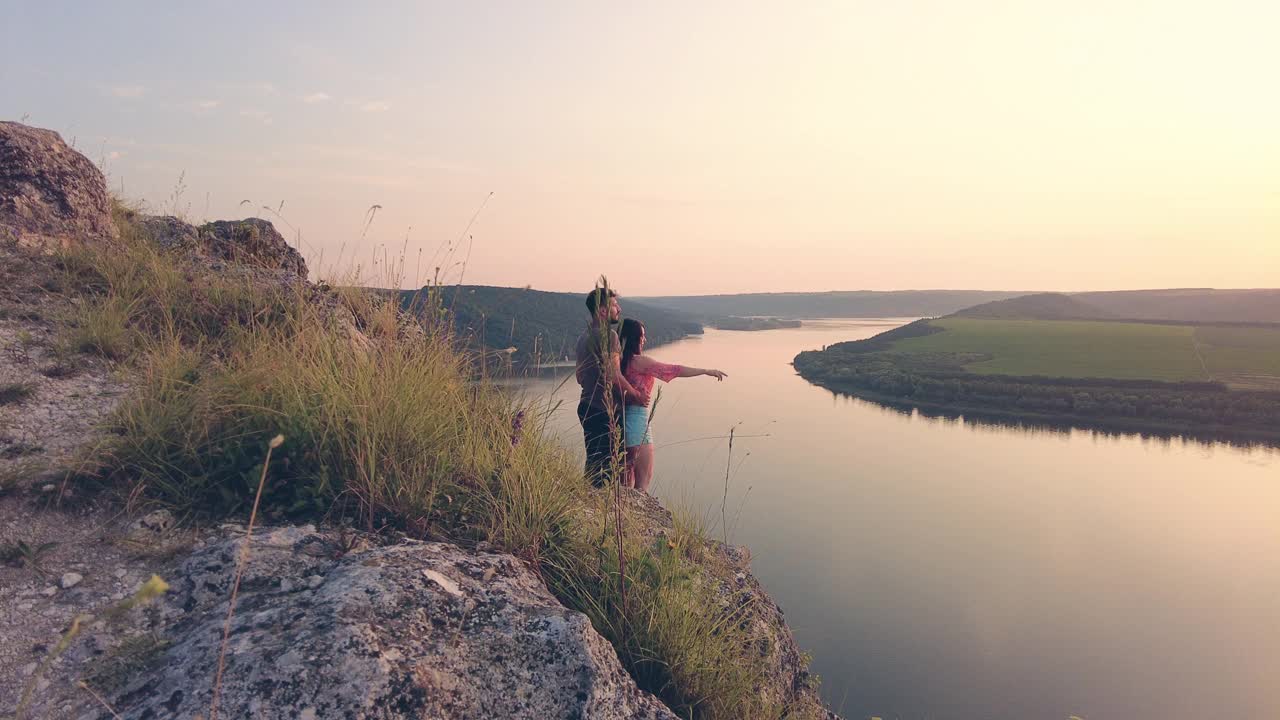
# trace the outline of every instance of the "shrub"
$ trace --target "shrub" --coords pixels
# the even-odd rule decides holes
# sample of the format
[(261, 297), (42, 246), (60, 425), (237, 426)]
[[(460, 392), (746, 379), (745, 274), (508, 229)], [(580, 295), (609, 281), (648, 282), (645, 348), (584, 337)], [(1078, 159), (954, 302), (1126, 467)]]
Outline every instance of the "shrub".
[(203, 348), (174, 343), (148, 357), (138, 394), (117, 414), (109, 462), (126, 482), (139, 484), (149, 497), (197, 514), (216, 516), (240, 510), (259, 474), (267, 438), (281, 432), (290, 440), (280, 451), (263, 506), (292, 516), (322, 513), (344, 498), (362, 523), (372, 528), (389, 522), (422, 532), (457, 506), (465, 490), (501, 477), (519, 453), (503, 426), (507, 406), (494, 388), (469, 383), (458, 358), (443, 345), (425, 340), (377, 343), (368, 348), (356, 346), (335, 329), (315, 320), (298, 329), (261, 328), (247, 333), (227, 355), (210, 364)]
[(31, 383), (18, 382), (10, 383), (0, 384), (0, 406), (21, 403), (30, 397), (34, 392), (34, 387)]

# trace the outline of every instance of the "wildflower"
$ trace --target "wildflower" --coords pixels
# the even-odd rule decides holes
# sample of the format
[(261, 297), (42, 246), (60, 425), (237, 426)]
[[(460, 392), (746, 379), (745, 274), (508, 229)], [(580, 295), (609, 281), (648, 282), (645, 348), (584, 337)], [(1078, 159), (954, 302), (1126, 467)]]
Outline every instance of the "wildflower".
[(138, 591), (135, 597), (140, 602), (146, 602), (157, 597), (168, 591), (170, 587), (164, 580), (157, 575), (153, 575)]
[(521, 438), (525, 416), (525, 410), (521, 409), (513, 417), (511, 423), (511, 444), (514, 448), (518, 444)]

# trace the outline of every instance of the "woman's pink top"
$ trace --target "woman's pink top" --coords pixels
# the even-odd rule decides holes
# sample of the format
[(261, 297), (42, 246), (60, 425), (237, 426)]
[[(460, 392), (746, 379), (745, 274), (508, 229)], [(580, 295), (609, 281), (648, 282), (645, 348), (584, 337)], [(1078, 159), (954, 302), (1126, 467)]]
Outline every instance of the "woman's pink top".
[(664, 382), (668, 382), (680, 376), (684, 369), (681, 365), (661, 363), (654, 361), (649, 361), (643, 372), (638, 370), (633, 359), (628, 370), (623, 374), (628, 381), (637, 391), (647, 394), (651, 392), (655, 379), (660, 379)]

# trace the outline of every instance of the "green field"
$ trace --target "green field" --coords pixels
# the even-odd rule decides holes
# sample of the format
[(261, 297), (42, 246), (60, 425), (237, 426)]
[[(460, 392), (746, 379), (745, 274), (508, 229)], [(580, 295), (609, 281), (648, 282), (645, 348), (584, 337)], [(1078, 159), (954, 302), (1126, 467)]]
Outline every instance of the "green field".
[(1280, 329), (1240, 327), (1205, 326), (1196, 328), (1195, 335), (1199, 350), (1213, 379), (1241, 389), (1263, 389), (1280, 390)]
[(967, 371), (983, 374), (1028, 375), (1181, 381), (1219, 380), (1243, 389), (1280, 389), (1280, 329), (1245, 327), (1173, 325), (1090, 321), (1010, 320), (951, 317), (932, 321), (932, 325), (944, 328), (944, 332), (896, 341), (893, 346), (894, 351), (981, 353), (991, 358), (966, 364)]

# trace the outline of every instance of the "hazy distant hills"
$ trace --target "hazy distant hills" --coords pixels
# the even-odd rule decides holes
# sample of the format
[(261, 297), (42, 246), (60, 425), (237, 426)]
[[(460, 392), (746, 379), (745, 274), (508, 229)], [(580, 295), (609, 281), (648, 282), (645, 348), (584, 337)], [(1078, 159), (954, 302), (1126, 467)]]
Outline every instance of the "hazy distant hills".
[(693, 296), (640, 297), (635, 299), (649, 306), (705, 316), (763, 316), (795, 319), (849, 317), (933, 317), (947, 315), (971, 306), (1021, 296), (1026, 292), (963, 290), (907, 290), (903, 291), (839, 291), (812, 293), (763, 293)]
[[(775, 318), (859, 317), (938, 317), (950, 315), (979, 318), (1067, 320), (1135, 320), (1215, 323), (1219, 322), (1280, 323), (1280, 290), (1177, 289), (1079, 293), (1034, 293), (958, 290), (892, 291), (853, 291), (814, 293), (766, 293), (730, 295), (622, 298), (624, 315), (643, 319), (651, 346), (703, 332), (703, 324), (732, 326), (731, 319), (756, 316)], [(456, 329), (491, 350), (515, 347), (514, 362), (522, 365), (537, 358), (545, 362), (559, 360), (571, 353), (587, 318), (583, 295), (518, 288), (466, 285), (440, 288), (446, 307), (453, 307)], [(405, 290), (401, 300), (407, 307), (415, 293)]]
[[(588, 315), (584, 302), (586, 294), (548, 292), (522, 288), (465, 285), (440, 288), (444, 306), (453, 309), (456, 329), (462, 334), (474, 338), (475, 344), (491, 350), (515, 347), (514, 361), (518, 366), (537, 359), (543, 362), (562, 360), (573, 353), (577, 339), (587, 323)], [(644, 321), (649, 345), (657, 345), (704, 331), (701, 324), (672, 311), (643, 305), (625, 297), (622, 301), (624, 317), (636, 317)], [(404, 290), (401, 294), (402, 303), (408, 307), (417, 293)]]
[(955, 312), (954, 316), (993, 319), (1031, 319), (1054, 320), (1113, 319), (1117, 317), (1097, 306), (1089, 304), (1070, 295), (1059, 293), (1038, 293), (1014, 298), (988, 302)]
[(1280, 289), (1217, 290), (1213, 289), (1164, 289), (1125, 291), (1070, 293), (1041, 293), (988, 302), (956, 312), (956, 316), (981, 318), (1012, 319), (1079, 320), (1130, 320), (1214, 323), (1227, 322), (1260, 323), (1280, 323)]

